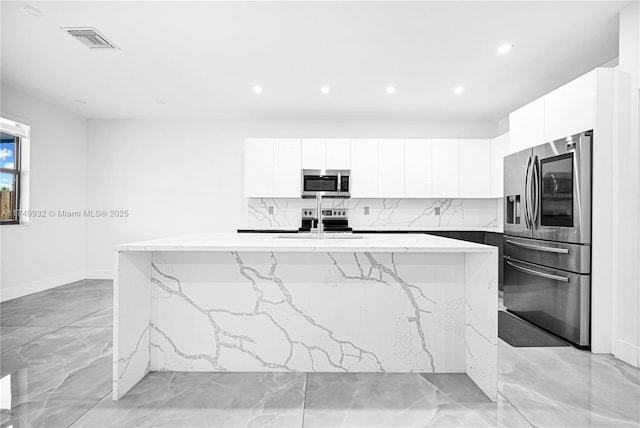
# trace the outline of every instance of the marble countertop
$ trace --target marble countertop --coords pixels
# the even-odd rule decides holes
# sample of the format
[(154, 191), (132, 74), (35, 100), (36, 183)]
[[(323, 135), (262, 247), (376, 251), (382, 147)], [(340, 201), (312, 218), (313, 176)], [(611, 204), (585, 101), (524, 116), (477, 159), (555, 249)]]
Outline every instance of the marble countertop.
[(326, 233), (323, 240), (300, 234), (234, 233), (226, 234), (197, 234), (164, 238), (160, 239), (123, 244), (116, 246), (116, 251), (259, 251), (306, 252), (434, 252), (457, 253), (487, 253), (498, 251), (496, 247), (429, 235), (417, 234), (357, 234), (344, 236), (339, 234)]

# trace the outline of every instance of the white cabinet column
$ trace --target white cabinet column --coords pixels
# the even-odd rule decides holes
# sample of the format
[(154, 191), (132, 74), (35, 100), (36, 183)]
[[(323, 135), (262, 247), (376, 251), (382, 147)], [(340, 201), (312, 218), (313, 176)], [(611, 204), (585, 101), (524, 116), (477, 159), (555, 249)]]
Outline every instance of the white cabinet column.
[(405, 140), (404, 145), (405, 167), (404, 171), (405, 175), (405, 198), (429, 198), (432, 193), (432, 188), (431, 167), (432, 159), (431, 142), (428, 140)]
[(475, 139), (473, 140), (461, 140), (459, 143), (460, 156), (459, 171), (459, 192), (458, 197), (463, 198), (491, 198), (491, 140)]
[(350, 140), (346, 139), (326, 139), (326, 168), (336, 170), (349, 170), (351, 167), (351, 161)]
[(301, 152), (302, 160), (301, 169), (326, 169), (326, 139), (302, 139), (301, 143), (302, 147)]
[(378, 197), (383, 198), (404, 198), (404, 169), (405, 165), (404, 152), (404, 140), (378, 140)]
[(460, 168), (459, 147), (459, 140), (432, 140), (432, 160), (431, 164), (432, 178), (432, 197), (441, 198), (457, 198), (459, 194), (459, 173)]
[(245, 150), (244, 154), (245, 158), (244, 167), (244, 197), (267, 197), (273, 194), (274, 174), (273, 156), (274, 152), (273, 139), (247, 139), (245, 142)]
[(351, 197), (366, 198), (374, 198), (378, 196), (378, 140), (372, 139), (357, 139), (351, 141), (351, 161), (350, 184), (350, 191)]
[(273, 197), (294, 198), (299, 198), (301, 194), (301, 143), (299, 139), (273, 139)]

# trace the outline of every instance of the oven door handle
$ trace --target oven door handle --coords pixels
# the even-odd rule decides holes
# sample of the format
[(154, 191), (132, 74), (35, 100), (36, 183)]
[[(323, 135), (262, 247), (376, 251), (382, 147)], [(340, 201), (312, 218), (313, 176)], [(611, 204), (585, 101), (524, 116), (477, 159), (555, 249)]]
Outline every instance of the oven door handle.
[(567, 283), (571, 281), (567, 277), (550, 274), (519, 266), (507, 260), (506, 263), (513, 268), (517, 270), (528, 274), (558, 281)]
[(557, 248), (540, 246), (518, 242), (507, 239), (506, 242), (516, 246), (522, 247), (524, 248), (553, 253), (564, 254), (570, 254), (570, 249), (562, 248)]

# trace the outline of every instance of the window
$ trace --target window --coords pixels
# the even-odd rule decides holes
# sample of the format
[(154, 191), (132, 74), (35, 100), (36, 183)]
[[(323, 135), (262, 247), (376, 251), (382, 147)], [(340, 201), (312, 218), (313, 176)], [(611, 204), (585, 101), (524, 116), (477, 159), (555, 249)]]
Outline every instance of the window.
[(28, 216), (22, 216), (21, 213), (28, 209), (28, 186), (24, 185), (28, 183), (28, 170), (29, 158), (28, 154), (29, 142), (29, 127), (0, 117), (0, 225), (28, 223)]
[(0, 220), (4, 223), (18, 223), (20, 180), (20, 161), (19, 157), (20, 149), (20, 138), (16, 136), (0, 132)]

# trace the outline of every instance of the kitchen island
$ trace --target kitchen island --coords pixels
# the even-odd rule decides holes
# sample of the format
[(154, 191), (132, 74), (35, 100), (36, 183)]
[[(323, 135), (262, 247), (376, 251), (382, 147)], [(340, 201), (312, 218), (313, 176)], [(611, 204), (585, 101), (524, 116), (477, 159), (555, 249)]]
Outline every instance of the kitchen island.
[(118, 400), (150, 371), (249, 371), (466, 373), (492, 401), (497, 400), (497, 308), (498, 248), (428, 235), (326, 235), (324, 240), (292, 234), (201, 234), (120, 245), (115, 250), (113, 387), (113, 400)]

